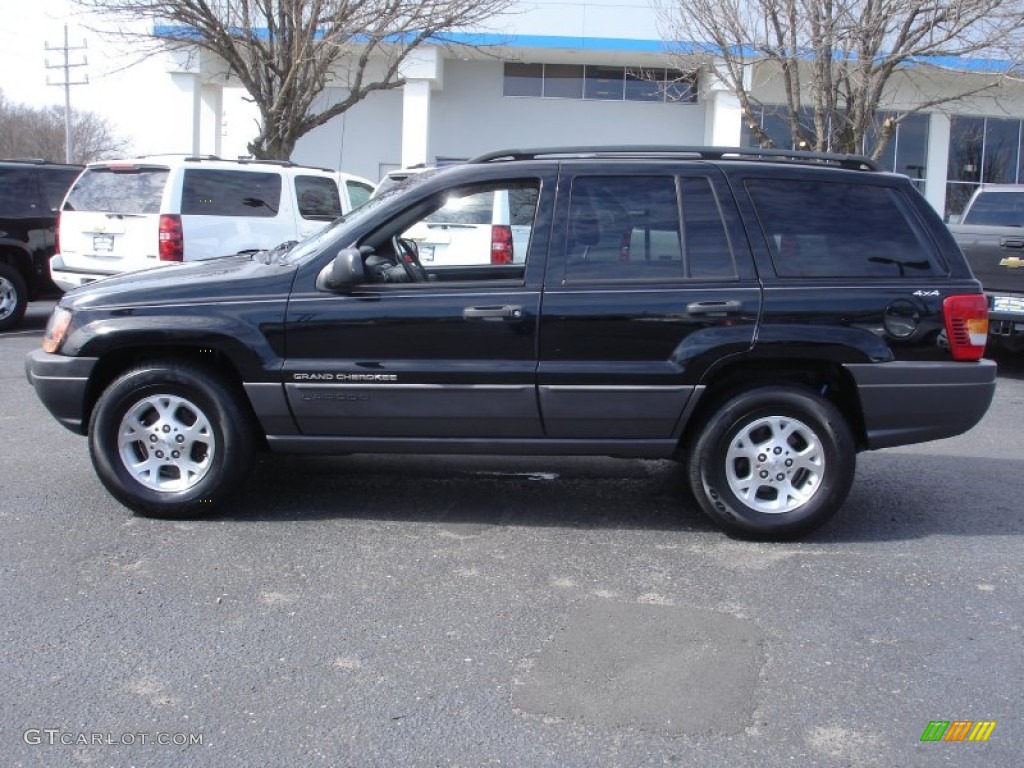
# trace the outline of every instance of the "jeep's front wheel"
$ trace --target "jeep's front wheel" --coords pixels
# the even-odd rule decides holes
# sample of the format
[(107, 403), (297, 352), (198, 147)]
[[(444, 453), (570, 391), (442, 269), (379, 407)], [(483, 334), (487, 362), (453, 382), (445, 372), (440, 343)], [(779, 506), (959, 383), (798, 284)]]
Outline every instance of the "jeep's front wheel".
[(27, 285), (23, 277), (14, 266), (0, 262), (0, 331), (4, 331), (14, 327), (20, 322), (26, 310), (28, 297)]
[(743, 392), (726, 401), (708, 418), (687, 452), (687, 470), (691, 488), (703, 511), (730, 533), (749, 538), (769, 540), (793, 539), (822, 525), (836, 513), (848, 494), (855, 474), (856, 454), (854, 440), (846, 420), (833, 404), (798, 386), (769, 386)]
[(254, 442), (247, 413), (240, 408), (233, 390), (219, 377), (203, 368), (186, 363), (170, 361), (148, 364), (130, 371), (113, 382), (101, 395), (92, 414), (89, 433), (90, 452), (95, 469), (107, 490), (124, 505), (144, 515), (172, 518), (194, 517), (212, 512), (246, 474), (252, 459)]

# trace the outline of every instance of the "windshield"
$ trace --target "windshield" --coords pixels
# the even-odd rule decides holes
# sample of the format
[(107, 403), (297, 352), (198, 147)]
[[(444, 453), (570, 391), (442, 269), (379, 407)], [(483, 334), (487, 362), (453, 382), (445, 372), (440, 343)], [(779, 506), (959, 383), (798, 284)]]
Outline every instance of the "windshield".
[(984, 191), (978, 194), (968, 211), (963, 223), (978, 225), (1020, 227), (1024, 224), (1024, 196), (1018, 192), (998, 192)]
[(320, 252), (325, 248), (335, 243), (336, 239), (341, 236), (341, 230), (357, 223), (377, 209), (432, 174), (428, 172), (416, 175), (368, 200), (345, 215), (336, 219), (328, 225), (303, 241), (282, 256), (282, 260), (288, 263), (297, 263)]

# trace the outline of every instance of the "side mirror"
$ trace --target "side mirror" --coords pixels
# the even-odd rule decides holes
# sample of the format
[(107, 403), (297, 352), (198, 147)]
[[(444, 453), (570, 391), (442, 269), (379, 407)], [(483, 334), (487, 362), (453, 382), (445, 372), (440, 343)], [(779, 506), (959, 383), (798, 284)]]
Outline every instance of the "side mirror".
[(339, 252), (336, 257), (319, 273), (316, 282), (316, 287), (320, 290), (335, 291), (361, 284), (365, 281), (365, 275), (362, 254), (358, 248), (346, 248)]

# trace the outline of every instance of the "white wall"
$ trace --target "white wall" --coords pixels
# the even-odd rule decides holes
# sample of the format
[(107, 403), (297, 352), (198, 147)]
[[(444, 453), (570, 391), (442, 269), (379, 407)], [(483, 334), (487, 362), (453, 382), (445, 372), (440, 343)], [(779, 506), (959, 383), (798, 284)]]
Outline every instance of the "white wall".
[[(398, 90), (372, 94), (340, 117), (314, 130), (299, 140), (291, 159), (296, 163), (337, 169), (365, 177), (375, 182), (381, 177), (380, 164), (385, 163), (397, 165), (401, 157), (402, 125), (402, 92)], [(342, 89), (329, 88), (325, 96), (334, 103), (341, 99)]]
[(699, 144), (703, 142), (704, 108), (702, 104), (653, 103), (519, 97), (503, 97), (503, 66), (500, 61), (445, 61), (444, 89), (433, 94), (430, 154), (435, 156), (468, 157), (495, 149), (571, 145), (620, 144)]

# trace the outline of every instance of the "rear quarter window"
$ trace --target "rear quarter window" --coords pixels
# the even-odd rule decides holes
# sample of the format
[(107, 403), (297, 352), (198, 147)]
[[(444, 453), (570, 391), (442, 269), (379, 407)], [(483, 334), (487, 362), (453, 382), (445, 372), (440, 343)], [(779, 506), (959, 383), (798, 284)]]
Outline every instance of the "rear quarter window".
[(149, 214), (160, 213), (161, 201), (170, 171), (166, 168), (90, 168), (85, 170), (69, 192), (63, 211), (108, 212), (135, 214)]
[(68, 190), (79, 174), (78, 170), (70, 169), (47, 170), (40, 175), (40, 184), (45, 200), (51, 211), (58, 210)]
[(15, 168), (0, 168), (0, 216), (8, 218), (23, 218), (39, 216), (45, 213), (39, 210), (35, 170)]
[(763, 230), (777, 273), (780, 277), (877, 278), (917, 278), (947, 272), (935, 246), (927, 236), (900, 190), (888, 186), (834, 181), (810, 181), (806, 179), (748, 179), (745, 184)]
[(241, 171), (206, 169), (185, 169), (181, 208), (182, 215), (205, 215), (234, 217), (267, 218), (277, 216), (280, 207), (282, 182), (280, 174), (267, 172)]

